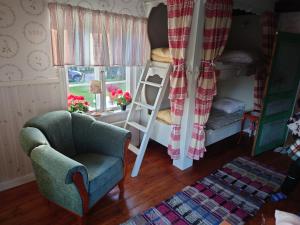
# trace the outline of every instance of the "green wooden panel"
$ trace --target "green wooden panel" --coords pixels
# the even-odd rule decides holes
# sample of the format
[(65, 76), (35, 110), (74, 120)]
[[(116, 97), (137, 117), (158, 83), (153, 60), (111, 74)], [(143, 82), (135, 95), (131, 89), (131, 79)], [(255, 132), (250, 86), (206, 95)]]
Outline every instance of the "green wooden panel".
[(256, 155), (268, 150), (275, 148), (284, 144), (287, 136), (287, 130), (286, 122), (293, 112), (295, 102), (297, 95), (298, 87), (300, 76), (300, 34), (283, 33), (279, 33), (277, 37), (277, 44), (273, 60), (270, 77), (268, 81), (266, 95), (264, 99), (264, 104), (253, 151), (253, 154)]

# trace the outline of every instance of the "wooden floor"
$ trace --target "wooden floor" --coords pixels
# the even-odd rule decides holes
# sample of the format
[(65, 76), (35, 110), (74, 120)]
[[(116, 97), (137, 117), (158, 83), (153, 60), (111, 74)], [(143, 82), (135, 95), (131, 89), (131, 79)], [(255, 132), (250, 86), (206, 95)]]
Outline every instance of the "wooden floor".
[[(181, 171), (171, 165), (172, 163), (166, 152), (166, 148), (154, 142), (150, 142), (139, 176), (135, 178), (130, 178), (130, 172), (132, 168), (134, 160), (133, 154), (129, 153), (129, 158), (128, 175), (126, 179), (124, 198), (119, 200), (119, 193), (117, 188), (115, 189), (99, 202), (90, 212), (88, 219), (88, 224), (99, 225), (114, 225), (125, 221), (132, 216), (156, 204), (179, 191), (184, 187), (207, 175), (227, 162), (238, 156), (245, 155), (250, 155), (250, 148), (248, 142), (244, 139), (243, 145), (236, 146), (236, 136), (209, 147), (205, 158), (195, 163), (193, 167), (183, 171)], [(39, 224), (52, 225), (62, 225), (75, 224), (75, 217), (61, 208), (47, 202), (39, 193), (35, 181), (16, 188), (2, 192), (0, 192), (0, 224), (11, 225), (35, 225)], [(279, 209), (296, 213), (300, 211), (300, 186), (295, 193), (287, 200), (280, 203), (267, 203), (257, 216), (249, 221), (248, 224), (255, 225), (263, 224), (264, 219), (271, 219), (273, 222), (265, 224), (273, 224), (274, 210)], [(256, 157), (257, 160), (271, 165), (285, 171), (290, 163), (288, 158), (277, 153), (269, 152)]]

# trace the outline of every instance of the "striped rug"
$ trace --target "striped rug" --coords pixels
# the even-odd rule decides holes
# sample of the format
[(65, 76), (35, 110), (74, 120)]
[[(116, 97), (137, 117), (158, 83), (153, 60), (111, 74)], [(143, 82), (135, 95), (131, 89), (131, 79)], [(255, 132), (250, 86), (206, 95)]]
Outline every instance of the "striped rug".
[(247, 219), (255, 215), (269, 197), (271, 193), (277, 191), (280, 187), (285, 178), (284, 174), (278, 172), (267, 166), (245, 157), (239, 157), (228, 163), (218, 170), (206, 177), (198, 181), (193, 185), (185, 187), (182, 191), (177, 193), (168, 199), (136, 216), (121, 224), (124, 225), (210, 225), (215, 225), (219, 224), (224, 220), (233, 225), (244, 224)]

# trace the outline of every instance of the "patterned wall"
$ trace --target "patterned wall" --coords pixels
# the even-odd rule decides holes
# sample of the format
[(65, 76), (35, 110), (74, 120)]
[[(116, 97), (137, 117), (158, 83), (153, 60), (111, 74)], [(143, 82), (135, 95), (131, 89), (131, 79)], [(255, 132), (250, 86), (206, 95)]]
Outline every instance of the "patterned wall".
[(58, 75), (51, 66), (50, 57), (50, 42), (48, 33), (49, 21), (45, 2), (41, 1), (25, 0), (15, 1), (5, 0), (1, 0), (0, 5), (0, 60), (0, 82), (28, 80), (53, 77)]
[[(27, 181), (32, 179), (32, 171), (30, 162), (20, 147), (18, 138), (20, 129), (26, 120), (44, 112), (65, 108), (65, 90), (64, 79), (56, 69), (51, 66), (51, 54), (49, 24), (49, 14), (47, 6), (47, 0), (0, 0), (0, 103), (1, 107), (0, 114), (0, 191), (7, 188)], [(81, 6), (95, 9), (99, 9), (138, 16), (144, 16), (142, 1), (138, 0), (58, 0), (58, 2)]]
[(78, 5), (86, 8), (103, 10), (117, 13), (126, 14), (137, 16), (144, 16), (145, 12), (144, 13), (143, 1), (141, 0), (55, 0), (49, 1), (54, 2), (65, 3), (73, 5)]

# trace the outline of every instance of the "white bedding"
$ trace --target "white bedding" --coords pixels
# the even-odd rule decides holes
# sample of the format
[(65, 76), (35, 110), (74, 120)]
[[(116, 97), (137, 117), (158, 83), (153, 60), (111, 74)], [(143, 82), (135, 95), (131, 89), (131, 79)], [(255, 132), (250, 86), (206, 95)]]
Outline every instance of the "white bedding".
[[(206, 139), (205, 144), (207, 146), (217, 142), (237, 133), (240, 132), (241, 126), (241, 122), (238, 120), (220, 128), (215, 130), (212, 129), (207, 127), (205, 131), (206, 135)], [(169, 139), (171, 134), (171, 126), (160, 120), (155, 120), (154, 125), (150, 138), (167, 147), (169, 143)]]
[[(216, 130), (226, 126), (233, 123), (241, 120), (244, 111), (242, 110), (232, 113), (226, 113), (222, 111), (218, 110), (212, 109), (208, 121), (206, 125), (206, 130)], [(163, 109), (165, 110), (160, 110), (157, 115), (157, 120), (167, 125), (171, 125), (171, 122), (170, 109)]]
[(245, 51), (241, 50), (226, 50), (228, 51), (224, 51), (224, 53), (216, 60), (225, 63), (232, 63), (247, 64), (251, 64), (255, 63), (260, 60), (261, 57), (260, 57), (258, 53), (254, 52)]
[(215, 67), (218, 72), (218, 79), (221, 80), (233, 79), (234, 77), (247, 76), (256, 75), (257, 71), (261, 69), (263, 65), (263, 61), (262, 58), (259, 53), (243, 51), (239, 51), (233, 50), (235, 51), (225, 51), (215, 62)]
[(236, 99), (230, 98), (218, 98), (215, 100), (214, 101), (212, 105), (212, 108), (217, 110), (222, 111), (229, 114), (234, 113), (238, 111), (244, 111), (245, 107), (245, 103)]

